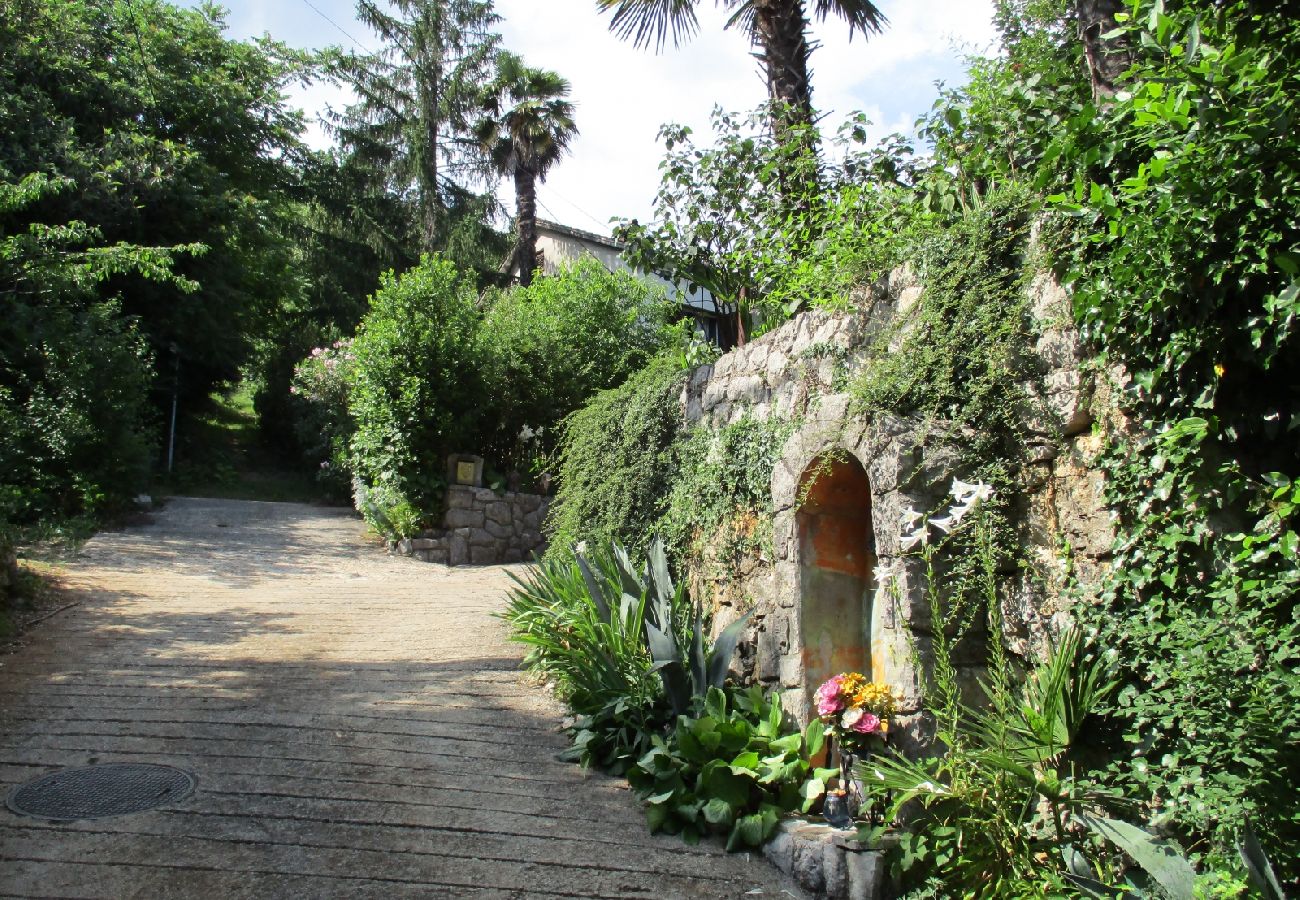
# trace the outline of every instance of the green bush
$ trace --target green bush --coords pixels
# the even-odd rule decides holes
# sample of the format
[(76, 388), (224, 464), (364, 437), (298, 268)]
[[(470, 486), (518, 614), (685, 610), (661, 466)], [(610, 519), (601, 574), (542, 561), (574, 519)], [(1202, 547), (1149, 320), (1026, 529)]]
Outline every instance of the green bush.
[(346, 497), (352, 486), (352, 472), (348, 454), (348, 445), (356, 426), (349, 409), (349, 387), (356, 358), (350, 340), (338, 340), (328, 346), (314, 348), (306, 359), (295, 367), (289, 389), (289, 400), (285, 405), (297, 447), (306, 466), (313, 470), (316, 478), (331, 497)]
[(534, 572), (517, 582), (503, 617), (510, 623), (512, 639), (529, 647), (525, 665), (550, 680), (576, 717), (571, 729), (573, 759), (627, 776), (646, 803), (652, 831), (666, 830), (694, 841), (704, 833), (729, 833), (728, 848), (759, 845), (772, 834), (781, 811), (807, 809), (824, 794), (826, 780), (836, 770), (814, 770), (809, 761), (822, 747), (822, 723), (814, 722), (806, 735), (785, 733), (779, 702), (765, 700), (760, 688), (738, 691), (723, 686), (743, 623), (734, 623), (709, 648), (703, 611), (689, 601), (683, 584), (673, 584), (661, 541), (653, 542), (646, 566), (636, 565), (619, 544), (547, 560)]
[(589, 256), (551, 275), (534, 280), (531, 285), (497, 293), (482, 322), (480, 332), (486, 380), (491, 384), (491, 415), (485, 422), (481, 451), (504, 466), (526, 471), (529, 459), (517, 459), (520, 433), (526, 428), (542, 434), (542, 448), (551, 446), (557, 425), (597, 392), (618, 386), (676, 339), (675, 329), (667, 327), (673, 309), (661, 289), (627, 272), (611, 273)]
[(504, 616), (511, 626), (511, 639), (529, 647), (524, 665), (553, 682), (557, 692), (577, 717), (572, 729), (575, 759), (619, 774), (649, 749), (649, 736), (665, 728), (673, 716), (650, 652), (647, 630), (656, 621), (665, 623), (669, 632), (683, 632), (691, 608), (683, 586), (660, 589), (648, 579), (641, 577), (619, 544), (601, 544), (594, 549), (545, 559), (537, 571), (517, 580)]
[(676, 441), (681, 419), (680, 397), (687, 375), (666, 358), (658, 358), (619, 387), (599, 393), (564, 422), (560, 450), (560, 481), (556, 504), (547, 523), (551, 555), (567, 553), (580, 539), (599, 545), (615, 539), (635, 551), (645, 550), (667, 508), (667, 499), (679, 468)]
[(0, 520), (19, 526), (54, 527), (72, 518), (94, 518), (123, 507), (146, 483), (150, 448), (144, 436), (151, 364), (144, 343), (130, 323), (123, 320), (116, 304), (102, 303), (80, 308), (55, 301), (39, 305), (13, 304), (0, 322)]
[(839, 773), (837, 769), (815, 769), (810, 762), (823, 748), (823, 724), (815, 719), (804, 733), (786, 731), (778, 697), (766, 699), (758, 686), (729, 692), (711, 687), (695, 716), (680, 715), (673, 730), (665, 736), (654, 735), (651, 747), (628, 772), (629, 781), (646, 804), (647, 819), (652, 832), (665, 831), (680, 835), (691, 844), (706, 834), (727, 834), (727, 850), (759, 847), (771, 837), (782, 815), (792, 810), (809, 811), (825, 792), (827, 780)]
[(771, 478), (785, 441), (795, 428), (795, 423), (756, 419), (746, 414), (736, 421), (719, 429), (700, 426), (681, 437), (677, 454), (679, 463), (662, 520), (657, 526), (673, 553), (681, 559), (699, 560), (706, 551), (711, 551), (721, 565), (730, 566), (741, 556), (770, 549), (772, 509)]
[(472, 281), (462, 278), (451, 263), (436, 256), (424, 258), (419, 266), (398, 276), (390, 272), (383, 277), (352, 345), (354, 361), (348, 391), (348, 409), (357, 427), (348, 444), (348, 462), (370, 502), (357, 504), (373, 526), (402, 537), (429, 521), (439, 510), (445, 485), (444, 468), (447, 454), (473, 450), (488, 397), (477, 339), (476, 297)]

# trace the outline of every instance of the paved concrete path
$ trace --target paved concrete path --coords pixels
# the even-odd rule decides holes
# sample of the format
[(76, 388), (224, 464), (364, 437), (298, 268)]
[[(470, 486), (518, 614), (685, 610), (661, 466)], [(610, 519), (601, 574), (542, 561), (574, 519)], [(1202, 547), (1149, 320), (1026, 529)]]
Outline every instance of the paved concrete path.
[(517, 670), (519, 654), (491, 613), (502, 608), (508, 568), (448, 569), (385, 555), (346, 512), (288, 504), (175, 499), (149, 525), (95, 538), (71, 568), (68, 585), (82, 602), (37, 627), (14, 654), (0, 658), (0, 789), (63, 767), (105, 762), (154, 762), (180, 766), (197, 776), (197, 792), (173, 806), (117, 818), (60, 825), (0, 810), (0, 895), (8, 897), (692, 897), (781, 896), (795, 891), (763, 860), (649, 835), (626, 784), (554, 759), (564, 746), (558, 704)]

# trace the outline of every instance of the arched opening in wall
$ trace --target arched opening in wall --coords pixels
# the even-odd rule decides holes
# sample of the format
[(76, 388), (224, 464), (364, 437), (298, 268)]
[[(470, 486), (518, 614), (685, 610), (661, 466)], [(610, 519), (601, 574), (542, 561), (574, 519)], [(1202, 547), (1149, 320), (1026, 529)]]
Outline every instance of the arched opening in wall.
[(809, 697), (824, 680), (843, 671), (871, 672), (869, 611), (870, 581), (875, 559), (868, 477), (857, 460), (847, 455), (824, 455), (815, 460), (802, 475), (799, 495), (802, 501), (796, 514), (800, 573), (800, 618), (803, 668)]

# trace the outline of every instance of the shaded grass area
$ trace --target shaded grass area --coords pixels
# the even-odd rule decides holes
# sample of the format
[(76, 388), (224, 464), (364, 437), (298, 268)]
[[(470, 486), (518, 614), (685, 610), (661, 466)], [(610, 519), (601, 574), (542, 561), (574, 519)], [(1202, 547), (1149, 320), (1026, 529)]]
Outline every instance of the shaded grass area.
[(206, 407), (180, 424), (176, 440), (174, 469), (170, 474), (163, 472), (154, 479), (153, 495), (160, 498), (175, 495), (236, 499), (326, 504), (333, 503), (311, 473), (291, 465), (262, 441), (254, 408), (252, 386), (242, 383), (227, 392), (216, 392), (209, 397)]

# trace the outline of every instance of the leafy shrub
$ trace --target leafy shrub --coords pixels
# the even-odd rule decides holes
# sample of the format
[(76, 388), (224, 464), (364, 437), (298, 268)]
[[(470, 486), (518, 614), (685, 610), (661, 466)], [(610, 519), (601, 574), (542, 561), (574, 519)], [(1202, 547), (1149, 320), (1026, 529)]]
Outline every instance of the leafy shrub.
[(779, 137), (769, 128), (770, 110), (762, 108), (747, 114), (712, 112), (713, 146), (697, 147), (688, 128), (666, 124), (658, 135), (666, 147), (653, 224), (624, 221), (616, 233), (626, 242), (628, 258), (639, 267), (707, 288), (718, 300), (738, 306), (745, 330), (753, 336), (780, 324), (799, 310), (815, 306), (843, 306), (850, 289), (896, 262), (900, 220), (908, 218), (907, 197), (896, 182), (898, 163), (891, 155), (858, 149), (866, 136), (865, 121), (859, 114), (845, 123), (839, 134), (844, 160), (841, 166), (825, 166), (808, 149), (814, 142), (799, 128), (786, 129)]
[(1293, 3), (1265, 10), (1243, 0), (1170, 4), (1139, 0), (1118, 34), (1136, 54), (1124, 91), (1103, 114), (1067, 123), (1055, 145), (1080, 174), (1059, 185), (1056, 208), (1074, 218), (1080, 231), (1068, 257), (1079, 323), (1101, 353), (1125, 367), (1131, 379), (1126, 401), (1144, 436), (1114, 441), (1107, 460), (1108, 500), (1118, 512), (1116, 555), (1099, 607), (1084, 614), (1126, 662), (1127, 678), (1115, 710), (1125, 724), (1110, 775), (1114, 784), (1145, 800), (1150, 819), (1194, 841), (1211, 856), (1226, 856), (1248, 821), (1294, 885), (1300, 877), (1300, 811), (1292, 787), (1300, 777), (1300, 630), (1296, 615), (1300, 586), (1300, 511), (1294, 486), (1300, 473), (1300, 241), (1300, 168), (1296, 164), (1300, 42)]
[(316, 478), (332, 496), (346, 496), (351, 487), (352, 474), (348, 458), (348, 443), (356, 427), (349, 410), (349, 384), (355, 359), (350, 340), (340, 340), (327, 347), (314, 348), (308, 357), (295, 367), (289, 390), (290, 395), (289, 410), (297, 445), (307, 465), (315, 469)]
[[(348, 462), (371, 502), (358, 504), (373, 526), (404, 536), (439, 510), (444, 484), (443, 470), (446, 455), (473, 447), (486, 397), (477, 340), (476, 296), (473, 283), (462, 278), (450, 261), (426, 256), (419, 266), (400, 275), (386, 273), (351, 346), (355, 358), (348, 387), (348, 410), (357, 425), (348, 445)], [(390, 511), (401, 509), (404, 515), (395, 518)]]
[(681, 558), (699, 559), (709, 549), (723, 566), (733, 564), (739, 557), (765, 549), (770, 540), (772, 507), (771, 478), (785, 441), (793, 431), (796, 423), (771, 420), (762, 421), (747, 415), (719, 429), (698, 427), (681, 438), (676, 455), (680, 461), (662, 520), (657, 526), (674, 553)]
[(149, 356), (136, 330), (122, 318), (116, 304), (102, 303), (80, 308), (54, 300), (41, 305), (13, 304), (0, 323), (0, 520), (23, 526), (57, 525), (67, 519), (98, 516), (123, 507), (146, 482), (150, 448), (144, 435), (150, 378)]
[(486, 313), (480, 329), (486, 380), (491, 384), (491, 418), (485, 425), (482, 443), (484, 452), (504, 464), (522, 468), (526, 460), (513, 459), (516, 437), (525, 427), (553, 435), (556, 425), (596, 393), (620, 385), (677, 337), (667, 324), (673, 310), (661, 289), (627, 272), (611, 272), (589, 256), (551, 275), (534, 280), (531, 285), (497, 293)]
[(504, 617), (510, 623), (512, 639), (529, 646), (526, 665), (551, 680), (576, 717), (570, 731), (574, 739), (572, 757), (627, 776), (648, 804), (647, 813), (652, 830), (667, 830), (693, 841), (706, 832), (729, 833), (728, 848), (756, 846), (769, 837), (781, 811), (809, 807), (820, 797), (833, 770), (813, 770), (809, 760), (821, 750), (822, 725), (815, 722), (806, 735), (785, 733), (779, 703), (765, 701), (760, 688), (730, 692), (722, 686), (743, 623), (733, 624), (710, 649), (704, 638), (703, 611), (689, 602), (683, 585), (673, 585), (661, 541), (653, 543), (647, 566), (638, 568), (620, 545), (543, 561), (538, 570), (517, 582)]
[(683, 586), (641, 576), (620, 544), (608, 543), (591, 550), (550, 556), (536, 571), (517, 581), (504, 615), (511, 627), (511, 639), (527, 646), (526, 666), (554, 682), (558, 694), (578, 717), (572, 729), (576, 759), (621, 773), (648, 748), (649, 735), (667, 726), (672, 714), (651, 654), (648, 630), (652, 628), (675, 636), (686, 633), (692, 609)]
[(666, 359), (658, 358), (619, 387), (599, 393), (564, 422), (560, 450), (560, 481), (556, 504), (547, 522), (551, 555), (564, 554), (581, 539), (597, 545), (616, 539), (635, 552), (646, 548), (667, 508), (667, 499), (678, 470), (676, 441), (681, 415), (679, 397), (687, 375)]
[(825, 793), (826, 780), (838, 773), (836, 769), (815, 769), (810, 762), (823, 748), (823, 725), (815, 719), (804, 733), (785, 731), (779, 699), (765, 699), (760, 688), (729, 692), (710, 687), (696, 716), (679, 716), (673, 730), (666, 736), (654, 735), (651, 747), (628, 772), (629, 781), (647, 805), (647, 818), (652, 832), (665, 831), (676, 834), (693, 843), (706, 834), (727, 834), (727, 850), (761, 846), (773, 833), (781, 815), (792, 810), (808, 811)]

